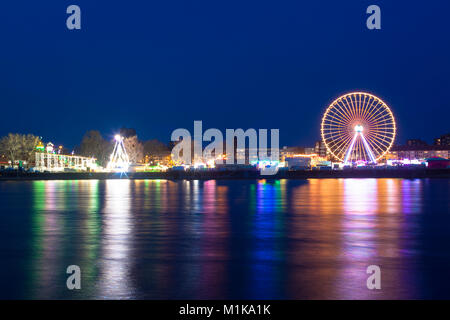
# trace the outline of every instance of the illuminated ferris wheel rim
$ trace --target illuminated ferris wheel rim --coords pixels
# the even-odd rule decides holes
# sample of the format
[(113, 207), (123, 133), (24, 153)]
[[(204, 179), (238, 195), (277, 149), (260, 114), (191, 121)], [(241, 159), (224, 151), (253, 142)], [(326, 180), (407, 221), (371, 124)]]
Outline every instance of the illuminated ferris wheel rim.
[[(380, 98), (370, 93), (361, 91), (356, 91), (347, 93), (338, 97), (328, 106), (323, 116), (321, 126), (321, 135), (326, 147), (327, 151), (339, 160), (346, 162), (352, 151), (356, 139), (360, 136), (359, 147), (365, 149), (367, 156), (375, 162), (381, 159), (391, 148), (395, 139), (396, 131), (396, 125), (394, 116), (389, 106)], [(368, 133), (368, 139), (366, 140), (363, 133), (364, 127), (361, 123), (378, 120), (376, 119), (382, 119), (381, 123), (369, 123), (374, 129)], [(342, 132), (334, 133), (332, 127), (338, 127), (342, 130), (349, 128), (354, 133), (353, 137), (349, 137), (348, 133)], [(339, 136), (346, 141), (338, 143), (331, 141), (333, 136)], [(374, 115), (368, 111), (374, 112), (378, 116), (374, 119)], [(380, 134), (380, 127), (385, 130)], [(373, 151), (378, 155), (375, 158)], [(337, 145), (341, 148), (336, 150)], [(364, 97), (364, 101), (362, 104), (362, 97)], [(341, 119), (336, 118), (342, 116)], [(330, 120), (330, 117), (335, 119)]]

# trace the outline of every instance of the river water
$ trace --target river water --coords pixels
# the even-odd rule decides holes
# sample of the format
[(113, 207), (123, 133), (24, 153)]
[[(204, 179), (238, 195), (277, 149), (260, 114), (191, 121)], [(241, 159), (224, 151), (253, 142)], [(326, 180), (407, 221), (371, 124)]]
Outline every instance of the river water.
[[(0, 182), (0, 298), (7, 299), (305, 299), (385, 299), (450, 298), (450, 179), (347, 179), (198, 181), (130, 180), (105, 180)], [(66, 286), (68, 265), (78, 265), (81, 271), (81, 290), (69, 290)], [(366, 270), (369, 265), (379, 266), (381, 271), (381, 289), (368, 290), (366, 283), (368, 276)]]

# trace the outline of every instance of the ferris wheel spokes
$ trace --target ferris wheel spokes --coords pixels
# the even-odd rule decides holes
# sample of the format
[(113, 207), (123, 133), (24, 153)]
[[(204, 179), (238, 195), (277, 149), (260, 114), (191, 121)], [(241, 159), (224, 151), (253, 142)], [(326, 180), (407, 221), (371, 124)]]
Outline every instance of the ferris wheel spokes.
[(354, 136), (350, 145), (348, 149), (344, 160), (344, 164), (347, 164), (355, 143), (356, 139), (358, 135), (358, 132), (355, 132)]
[(367, 152), (368, 153), (371, 160), (371, 162), (375, 164), (376, 162), (376, 160), (369, 145), (368, 144), (364, 136), (361, 131), (360, 135)]
[(347, 163), (357, 161), (361, 161), (365, 163), (375, 163), (381, 159), (388, 152), (392, 145), (395, 138), (396, 130), (395, 120), (389, 107), (379, 98), (371, 94), (363, 92), (352, 92), (339, 97), (332, 102), (327, 109), (322, 119), (321, 130), (321, 136), (330, 155), (334, 159)]
[(357, 154), (359, 150), (360, 153), (364, 150), (370, 160), (370, 162), (374, 164), (376, 163), (376, 159), (367, 141), (364, 136), (363, 132), (363, 128), (361, 125), (357, 125), (356, 127), (355, 125), (355, 133), (353, 137), (352, 141), (347, 151), (346, 155), (344, 159), (344, 164), (348, 164), (349, 162), (349, 158), (351, 161), (351, 155), (354, 150), (356, 140), (357, 141), (358, 136), (359, 138), (360, 136), (361, 142), (357, 143), (358, 146), (360, 146), (362, 141), (362, 149), (361, 147), (356, 148), (356, 150)]

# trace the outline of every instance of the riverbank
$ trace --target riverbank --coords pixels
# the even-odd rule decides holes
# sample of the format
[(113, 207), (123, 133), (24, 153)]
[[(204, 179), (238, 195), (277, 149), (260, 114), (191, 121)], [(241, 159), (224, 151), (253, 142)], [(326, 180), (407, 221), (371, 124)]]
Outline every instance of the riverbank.
[(315, 170), (311, 171), (307, 170), (303, 171), (280, 171), (275, 175), (261, 175), (259, 171), (180, 171), (158, 172), (134, 172), (125, 174), (111, 173), (68, 172), (62, 173), (20, 173), (14, 172), (4, 173), (0, 173), (0, 181), (29, 180), (76, 180), (97, 179), (99, 180), (129, 178), (130, 179), (152, 179), (187, 180), (254, 179), (311, 179), (318, 178), (322, 179), (331, 178), (402, 178), (406, 179), (427, 178), (450, 178), (450, 169), (415, 169), (398, 168), (394, 169), (358, 169), (326, 171)]

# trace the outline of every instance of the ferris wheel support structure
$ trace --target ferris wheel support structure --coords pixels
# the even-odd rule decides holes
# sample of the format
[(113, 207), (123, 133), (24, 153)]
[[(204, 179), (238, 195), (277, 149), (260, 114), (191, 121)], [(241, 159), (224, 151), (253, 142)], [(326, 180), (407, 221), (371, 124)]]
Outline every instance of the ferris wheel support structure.
[(369, 145), (362, 132), (355, 132), (354, 136), (345, 156), (344, 160), (344, 164), (348, 164), (349, 163), (349, 159), (354, 147), (355, 142), (359, 136), (361, 140), (362, 140), (364, 148), (370, 159), (370, 162), (374, 164), (377, 162), (375, 157)]

